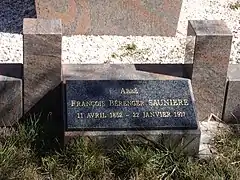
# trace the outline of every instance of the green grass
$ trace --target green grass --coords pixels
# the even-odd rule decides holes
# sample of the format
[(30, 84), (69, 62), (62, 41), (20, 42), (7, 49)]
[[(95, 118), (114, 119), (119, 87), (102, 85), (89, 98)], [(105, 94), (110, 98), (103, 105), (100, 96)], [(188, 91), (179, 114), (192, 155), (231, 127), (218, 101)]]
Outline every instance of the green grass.
[(23, 125), (19, 125), (15, 132), (10, 135), (1, 135), (0, 140), (0, 180), (15, 179), (29, 179), (33, 180), (38, 179), (54, 179), (58, 180), (75, 179), (99, 179), (104, 180), (113, 179), (120, 180), (118, 179), (146, 180), (152, 179), (179, 180), (193, 180), (197, 179), (210, 180), (240, 179), (240, 141), (239, 134), (231, 132), (224, 132), (218, 135), (214, 141), (218, 152), (217, 156), (207, 159), (189, 158), (180, 152), (176, 153), (175, 149), (168, 149), (156, 143), (149, 141), (133, 141), (127, 138), (120, 141), (117, 147), (110, 152), (105, 151), (95, 143), (90, 140), (87, 141), (80, 138), (75, 139), (73, 142), (64, 148), (56, 148), (46, 151), (46, 147), (49, 143), (44, 143), (49, 139), (46, 133), (36, 117), (27, 121)]
[(133, 51), (137, 49), (137, 45), (133, 43), (129, 44), (128, 44), (125, 46), (124, 47), (126, 50)]
[(142, 49), (138, 48), (136, 44), (132, 42), (131, 44), (127, 44), (120, 47), (119, 49), (121, 52), (122, 53), (117, 53), (115, 52), (111, 54), (111, 58), (115, 58), (113, 59), (119, 58), (121, 59), (125, 57), (139, 58), (145, 56), (143, 55), (148, 55), (150, 53), (150, 49), (148, 48), (146, 48)]

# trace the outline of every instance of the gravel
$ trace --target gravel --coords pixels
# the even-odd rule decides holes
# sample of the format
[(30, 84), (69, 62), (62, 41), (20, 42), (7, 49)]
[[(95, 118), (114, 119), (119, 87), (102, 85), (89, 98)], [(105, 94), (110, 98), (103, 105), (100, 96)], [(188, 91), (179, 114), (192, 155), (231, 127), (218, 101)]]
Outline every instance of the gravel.
[[(233, 64), (240, 63), (240, 19), (239, 21), (240, 14), (240, 10), (233, 10), (229, 8), (230, 4), (237, 2), (236, 0), (183, 0), (181, 12), (177, 29), (177, 33), (175, 37), (149, 36), (130, 36), (126, 37), (118, 36), (88, 36), (78, 35), (66, 37), (68, 36), (63, 36), (62, 53), (62, 63), (74, 63), (76, 64), (87, 63), (93, 64), (98, 63), (183, 63), (185, 54), (187, 24), (187, 20), (224, 20), (234, 35), (233, 40), (230, 62)], [(23, 46), (21, 34), (6, 33), (4, 30), (0, 34), (0, 63), (22, 63), (23, 59), (22, 50)], [(28, 7), (26, 12), (28, 16), (23, 17), (34, 17), (34, 13), (30, 11), (32, 7)], [(133, 50), (126, 50), (133, 46)], [(1, 20), (0, 22), (0, 27), (3, 27)], [(13, 19), (13, 23), (17, 23), (15, 19)]]
[[(80, 35), (68, 37), (63, 36), (62, 53), (62, 63), (69, 63), (116, 63), (183, 63), (185, 54), (187, 24), (187, 20), (224, 20), (234, 35), (233, 40), (230, 62), (233, 64), (240, 63), (240, 19), (240, 10), (231, 10), (228, 5), (236, 2), (236, 0), (183, 0), (182, 8), (178, 25), (176, 37), (148, 37), (131, 36), (127, 37), (115, 36), (84, 36)], [(24, 11), (21, 11), (21, 6), (19, 9), (19, 0), (11, 0), (11, 6), (9, 0), (2, 0), (0, 4), (0, 63), (23, 63), (23, 46), (21, 30), (22, 22), (15, 19), (21, 19), (24, 17), (34, 17), (36, 16), (34, 11), (33, 0), (22, 0), (24, 3)], [(211, 141), (215, 133), (213, 133), (218, 125), (214, 122), (200, 122), (201, 130), (202, 132), (200, 150), (200, 156), (204, 157), (211, 155), (212, 151)], [(6, 129), (0, 127), (0, 134), (6, 134)], [(134, 47), (133, 50), (125, 50), (130, 47)]]

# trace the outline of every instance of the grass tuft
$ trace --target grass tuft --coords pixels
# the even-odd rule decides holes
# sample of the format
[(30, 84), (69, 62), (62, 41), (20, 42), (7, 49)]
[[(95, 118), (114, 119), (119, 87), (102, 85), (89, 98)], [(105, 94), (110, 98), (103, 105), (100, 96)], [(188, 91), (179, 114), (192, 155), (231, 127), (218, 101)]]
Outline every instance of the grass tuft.
[(97, 179), (110, 180), (130, 179), (134, 180), (165, 179), (191, 180), (196, 179), (212, 180), (217, 179), (227, 179), (231, 180), (240, 179), (240, 140), (239, 135), (231, 131), (222, 132), (214, 140), (215, 146), (218, 152), (217, 156), (206, 159), (190, 158), (186, 156), (181, 152), (174, 148), (167, 148), (160, 143), (155, 142), (143, 137), (138, 140), (133, 140), (126, 137), (119, 141), (118, 146), (110, 152), (104, 151), (101, 146), (97, 145), (96, 142), (89, 139), (77, 138), (64, 148), (47, 153), (41, 153), (47, 148), (38, 145), (44, 145), (47, 138), (47, 135), (44, 129), (40, 124), (39, 117), (34, 117), (18, 127), (11, 135), (5, 136), (1, 135), (0, 140), (0, 178), (5, 180), (10, 179), (29, 179), (33, 180), (42, 179), (62, 180), (71, 179)]
[(238, 10), (240, 7), (240, 2), (237, 2), (233, 3), (229, 5), (230, 9), (234, 10)]
[(137, 45), (133, 43), (129, 44), (128, 43), (125, 47), (126, 50), (133, 51), (137, 49)]
[(122, 60), (124, 59), (122, 58), (130, 57), (136, 59), (142, 58), (146, 59), (146, 56), (149, 56), (151, 52), (149, 48), (144, 48), (142, 49), (138, 48), (136, 44), (132, 42), (131, 44), (127, 44), (122, 46), (118, 49), (119, 53), (115, 52), (111, 54), (111, 58), (115, 58), (113, 59), (120, 58)]

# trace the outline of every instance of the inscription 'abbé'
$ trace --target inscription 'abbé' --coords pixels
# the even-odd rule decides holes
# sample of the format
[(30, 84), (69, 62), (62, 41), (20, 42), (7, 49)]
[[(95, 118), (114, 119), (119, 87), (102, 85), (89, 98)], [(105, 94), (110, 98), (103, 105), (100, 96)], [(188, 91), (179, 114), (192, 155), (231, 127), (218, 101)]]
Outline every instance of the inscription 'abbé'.
[(123, 94), (138, 94), (138, 92), (137, 88), (131, 88), (133, 89), (129, 88), (121, 88), (121, 89), (120, 93)]

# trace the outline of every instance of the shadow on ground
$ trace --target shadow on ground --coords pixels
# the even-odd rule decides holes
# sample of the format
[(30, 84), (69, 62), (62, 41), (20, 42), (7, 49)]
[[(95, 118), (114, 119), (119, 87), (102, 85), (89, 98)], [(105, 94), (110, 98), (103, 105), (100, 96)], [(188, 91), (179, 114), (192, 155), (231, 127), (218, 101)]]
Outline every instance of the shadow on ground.
[(19, 63), (3, 63), (5, 64), (0, 64), (0, 75), (16, 78), (22, 79), (23, 75), (23, 64)]
[(23, 19), (26, 18), (36, 18), (35, 1), (33, 0), (1, 0), (0, 3), (0, 32), (11, 33), (16, 33), (21, 34), (23, 30)]
[(56, 88), (51, 91), (50, 91), (39, 101), (22, 117), (21, 122), (21, 123), (32, 118), (36, 117), (37, 118), (33, 120), (38, 120), (38, 126), (42, 128), (42, 129), (38, 136), (36, 144), (37, 148), (40, 152), (37, 153), (44, 154), (53, 151), (62, 147), (63, 147), (64, 124), (63, 117), (62, 118), (63, 113), (62, 98), (62, 84), (60, 83)]
[(153, 73), (162, 74), (166, 75), (179, 77), (191, 79), (192, 77), (192, 64), (135, 64), (135, 66), (136, 70), (141, 71), (143, 71)]

